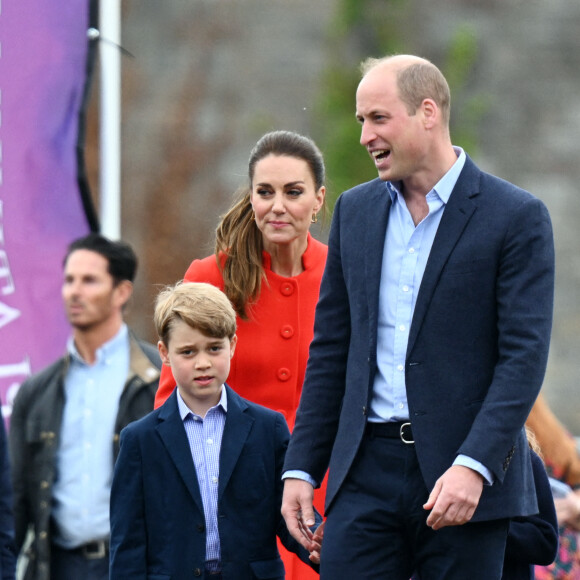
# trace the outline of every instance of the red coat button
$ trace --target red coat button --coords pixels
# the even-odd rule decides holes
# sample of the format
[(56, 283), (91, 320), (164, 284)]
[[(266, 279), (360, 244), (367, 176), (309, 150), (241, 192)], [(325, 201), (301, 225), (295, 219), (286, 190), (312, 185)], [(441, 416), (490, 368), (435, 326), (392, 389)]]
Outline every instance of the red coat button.
[(289, 380), (291, 376), (291, 371), (287, 368), (280, 368), (277, 372), (277, 376), (280, 381), (285, 381)]
[(283, 325), (280, 331), (282, 337), (286, 339), (287, 339), (291, 338), (294, 334), (294, 330), (292, 326), (290, 325)]
[(286, 282), (282, 284), (280, 288), (280, 292), (285, 296), (289, 296), (293, 294), (294, 292), (294, 286), (290, 283)]

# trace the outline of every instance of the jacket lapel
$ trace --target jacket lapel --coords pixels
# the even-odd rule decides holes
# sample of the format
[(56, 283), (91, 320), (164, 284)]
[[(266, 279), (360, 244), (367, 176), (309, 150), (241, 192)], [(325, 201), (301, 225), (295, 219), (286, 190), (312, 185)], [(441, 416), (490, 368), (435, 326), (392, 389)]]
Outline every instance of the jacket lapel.
[(369, 199), (367, 215), (365, 247), (365, 278), (364, 283), (367, 293), (367, 301), (369, 316), (369, 326), (371, 345), (371, 352), (376, 352), (376, 345), (380, 283), (385, 239), (391, 202), (391, 198), (384, 181), (377, 179), (377, 185)]
[(254, 420), (252, 417), (245, 412), (248, 406), (246, 402), (230, 388), (226, 384), (227, 396), (227, 415), (222, 442), (220, 454), (220, 469), (218, 493), (218, 501), (222, 497), (250, 433)]
[(199, 509), (203, 514), (203, 505), (194, 464), (182, 419), (179, 413), (175, 390), (170, 397), (160, 410), (157, 430), (169, 456), (177, 469), (185, 485)]
[(416, 303), (408, 342), (407, 353), (411, 352), (438, 282), (443, 269), (453, 249), (457, 243), (476, 208), (473, 198), (478, 195), (480, 172), (468, 156), (464, 167), (453, 190), (445, 209), (435, 237), (422, 280)]

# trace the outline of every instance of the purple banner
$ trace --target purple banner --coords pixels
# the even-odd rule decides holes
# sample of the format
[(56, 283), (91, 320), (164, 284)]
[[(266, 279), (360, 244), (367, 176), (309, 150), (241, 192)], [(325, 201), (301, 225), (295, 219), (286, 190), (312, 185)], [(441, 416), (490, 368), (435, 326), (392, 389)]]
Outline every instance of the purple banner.
[(61, 302), (62, 260), (69, 241), (89, 232), (77, 181), (76, 149), (85, 78), (89, 0), (60, 0), (54, 3), (43, 0), (0, 0), (0, 313), (0, 393), (4, 417), (10, 416), (12, 401), (22, 381), (63, 354), (69, 330)]

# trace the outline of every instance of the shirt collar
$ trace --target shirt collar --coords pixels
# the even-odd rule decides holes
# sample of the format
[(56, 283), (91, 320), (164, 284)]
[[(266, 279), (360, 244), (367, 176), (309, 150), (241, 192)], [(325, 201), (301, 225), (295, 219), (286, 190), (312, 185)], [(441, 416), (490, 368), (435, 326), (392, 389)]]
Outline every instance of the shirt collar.
[[(128, 326), (123, 322), (118, 332), (118, 333), (96, 350), (96, 360), (98, 361), (103, 360), (113, 355), (125, 346), (126, 342), (128, 339)], [(87, 364), (78, 351), (74, 342), (74, 337), (70, 336), (67, 342), (67, 351), (74, 361), (84, 364)]]
[[(186, 419), (188, 415), (196, 416), (197, 414), (192, 411), (187, 405), (183, 399), (177, 387), (176, 392), (179, 413), (182, 420)], [(222, 408), (223, 412), (227, 414), (227, 391), (224, 384), (223, 386), (219, 402), (215, 406), (210, 409)]]
[[(434, 191), (444, 203), (447, 203), (466, 161), (466, 155), (464, 151), (461, 147), (454, 146), (454, 150), (457, 156), (457, 160), (448, 171), (435, 185), (431, 191)], [(391, 197), (391, 201), (394, 203), (398, 195), (401, 195), (401, 181), (394, 182), (386, 181), (387, 189)]]

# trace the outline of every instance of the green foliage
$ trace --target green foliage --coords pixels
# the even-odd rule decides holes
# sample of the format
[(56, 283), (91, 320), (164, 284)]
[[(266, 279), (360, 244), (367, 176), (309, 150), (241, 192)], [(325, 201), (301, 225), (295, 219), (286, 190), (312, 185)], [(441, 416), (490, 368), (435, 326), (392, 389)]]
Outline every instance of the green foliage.
[(329, 37), (332, 64), (325, 72), (321, 85), (321, 96), (316, 108), (319, 125), (316, 130), (317, 140), (324, 153), (328, 176), (327, 191), (327, 201), (331, 209), (339, 194), (359, 183), (373, 179), (377, 176), (375, 167), (366, 150), (359, 145), (360, 127), (355, 118), (355, 94), (360, 78), (358, 66), (363, 59), (369, 56), (379, 57), (389, 53), (402, 52), (405, 45), (400, 35), (401, 30), (400, 21), (407, 15), (407, 0), (341, 0)]
[(360, 137), (360, 127), (355, 118), (355, 93), (359, 80), (359, 76), (355, 66), (350, 70), (336, 69), (329, 69), (326, 73), (324, 81), (326, 91), (321, 100), (317, 105), (317, 118), (323, 120), (323, 125), (320, 130), (322, 137), (318, 140), (324, 153), (328, 179), (327, 188), (327, 203), (331, 209), (336, 198), (342, 192), (358, 183), (372, 179), (376, 177), (376, 171), (365, 149), (357, 145)]
[(462, 25), (457, 28), (451, 38), (442, 70), (446, 77), (449, 84), (452, 97), (452, 111), (450, 127), (452, 140), (454, 144), (461, 146), (473, 156), (477, 156), (478, 150), (478, 129), (491, 104), (491, 97), (480, 93), (472, 95), (469, 90), (471, 77), (477, 65), (478, 49), (475, 29), (470, 25)]
[(460, 89), (468, 82), (471, 71), (476, 62), (477, 56), (477, 42), (475, 36), (475, 31), (471, 25), (463, 25), (456, 29), (451, 39), (447, 53), (446, 61), (442, 68), (453, 94), (456, 89)]

